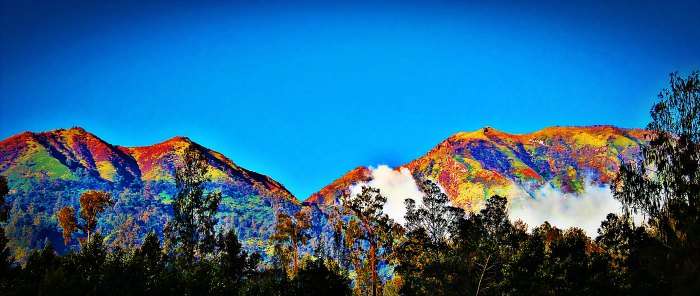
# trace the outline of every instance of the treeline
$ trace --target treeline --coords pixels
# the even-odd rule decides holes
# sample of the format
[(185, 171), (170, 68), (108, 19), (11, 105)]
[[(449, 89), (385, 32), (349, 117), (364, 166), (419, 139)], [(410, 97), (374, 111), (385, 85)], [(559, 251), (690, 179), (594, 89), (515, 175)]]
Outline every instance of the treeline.
[[(204, 192), (204, 184), (208, 182), (206, 158), (195, 149), (186, 149), (184, 164), (176, 169), (176, 181), (178, 193), (173, 205), (173, 219), (165, 226), (163, 242), (155, 232), (150, 232), (144, 239), (141, 245), (132, 249), (108, 248), (104, 245), (104, 238), (96, 230), (98, 218), (113, 203), (109, 193), (98, 191), (86, 191), (80, 195), (80, 208), (64, 207), (56, 215), (66, 246), (76, 237), (81, 245), (78, 251), (59, 256), (48, 239), (43, 250), (33, 251), (21, 267), (14, 264), (8, 254), (6, 238), (0, 227), (1, 270), (0, 289), (2, 295), (334, 295), (350, 295), (350, 279), (329, 268), (322, 258), (305, 259), (301, 268), (295, 269), (293, 274), (285, 268), (263, 262), (257, 253), (247, 254), (243, 249), (234, 230), (215, 232), (216, 220), (215, 216), (221, 197), (217, 192)], [(6, 178), (0, 176), (0, 206), (2, 218), (6, 218), (4, 198), (8, 191)]]
[[(506, 198), (492, 196), (478, 213), (467, 213), (450, 205), (448, 198), (436, 183), (418, 176), (420, 189), (425, 195), (420, 203), (407, 198), (405, 225), (396, 224), (382, 211), (387, 200), (378, 189), (365, 187), (355, 196), (343, 196), (341, 206), (326, 209), (324, 225), (333, 229), (330, 240), (316, 240), (312, 248), (312, 216), (307, 209), (292, 214), (278, 213), (275, 233), (271, 236), (272, 256), (264, 260), (257, 254), (246, 254), (233, 230), (215, 230), (220, 194), (203, 190), (207, 177), (207, 160), (195, 150), (187, 149), (184, 164), (176, 169), (177, 194), (173, 204), (173, 218), (165, 227), (162, 242), (155, 233), (150, 233), (138, 248), (107, 250), (100, 234), (95, 232), (95, 220), (111, 203), (109, 194), (93, 191), (82, 193), (79, 209), (65, 207), (56, 215), (67, 242), (78, 238), (81, 247), (79, 251), (58, 257), (48, 242), (43, 250), (33, 252), (23, 266), (12, 264), (6, 249), (7, 240), (0, 227), (1, 272), (0, 289), (3, 295), (382, 295), (695, 295), (700, 287), (700, 76), (695, 72), (686, 78), (671, 74), (670, 88), (661, 92), (651, 111), (652, 120), (648, 127), (654, 135), (643, 149), (643, 161), (624, 164), (610, 188), (624, 207), (622, 213), (608, 215), (601, 225), (595, 238), (590, 238), (580, 228), (559, 229), (547, 223), (530, 229), (523, 222), (508, 220)], [(0, 199), (0, 218), (6, 219), (5, 199)], [(7, 194), (7, 183), (0, 177), (0, 196)], [(644, 223), (634, 223), (632, 215), (644, 215)]]

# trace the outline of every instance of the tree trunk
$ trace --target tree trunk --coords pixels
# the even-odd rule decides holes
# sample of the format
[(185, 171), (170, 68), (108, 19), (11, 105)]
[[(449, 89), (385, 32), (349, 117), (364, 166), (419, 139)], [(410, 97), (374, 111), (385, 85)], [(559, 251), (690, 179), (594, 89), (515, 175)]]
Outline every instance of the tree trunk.
[(377, 277), (376, 256), (376, 247), (374, 243), (370, 243), (370, 257), (371, 273), (372, 291), (372, 295), (375, 296), (377, 295)]
[(293, 243), (293, 272), (295, 277), (298, 271), (298, 247), (296, 243)]
[(482, 273), (481, 273), (477, 288), (476, 293), (475, 295), (477, 296), (479, 295), (481, 283), (483, 279), (485, 273), (488, 267), (488, 264), (491, 256), (490, 254), (487, 258), (485, 263), (482, 268)]

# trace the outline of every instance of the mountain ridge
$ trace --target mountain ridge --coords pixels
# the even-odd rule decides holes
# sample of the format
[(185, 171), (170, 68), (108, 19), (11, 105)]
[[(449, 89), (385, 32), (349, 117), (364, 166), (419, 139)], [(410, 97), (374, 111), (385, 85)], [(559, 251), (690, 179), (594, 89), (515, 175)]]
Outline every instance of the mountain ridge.
[[(139, 146), (124, 146), (111, 144), (80, 127), (74, 127), (67, 129), (62, 128), (41, 132), (32, 132), (26, 131), (0, 141), (0, 151), (4, 152), (0, 160), (0, 172), (6, 172), (11, 165), (8, 160), (18, 158), (18, 154), (34, 148), (47, 150), (48, 154), (56, 159), (60, 163), (52, 163), (64, 172), (60, 165), (70, 170), (79, 165), (106, 181), (114, 182), (114, 174), (130, 179), (139, 179), (143, 181), (155, 181), (172, 178), (173, 167), (162, 168), (164, 161), (178, 162), (181, 155), (173, 155), (183, 151), (186, 146), (194, 145), (207, 156), (214, 171), (212, 178), (221, 178), (230, 177), (234, 175), (254, 180), (256, 187), (264, 191), (268, 190), (294, 201), (297, 199), (280, 183), (268, 176), (241, 167), (221, 153), (204, 147), (184, 136), (175, 136), (163, 141), (151, 145)], [(49, 172), (49, 176), (58, 174)], [(33, 147), (38, 144), (42, 147)]]
[[(516, 186), (525, 187), (525, 191), (532, 191), (551, 181), (555, 187), (565, 192), (580, 192), (587, 178), (599, 185), (610, 183), (620, 164), (625, 161), (636, 161), (640, 156), (640, 145), (651, 138), (650, 132), (634, 128), (622, 128), (611, 125), (594, 125), (590, 126), (551, 126), (530, 133), (516, 134), (507, 133), (488, 126), (472, 131), (455, 133), (439, 143), (421, 156), (394, 169), (407, 168), (414, 176), (432, 179), (440, 184), (454, 203), (468, 210), (473, 210), (485, 199), (494, 194), (510, 195)], [(335, 195), (349, 193), (348, 186), (371, 180), (371, 170), (366, 167), (357, 167), (303, 200), (305, 204), (332, 204), (337, 202)]]
[[(27, 258), (29, 250), (42, 248), (46, 240), (50, 240), (60, 253), (77, 248), (77, 239), (72, 240), (65, 246), (54, 214), (64, 206), (79, 207), (79, 195), (86, 190), (99, 190), (111, 193), (114, 205), (99, 218), (98, 229), (105, 237), (106, 245), (113, 247), (139, 243), (149, 231), (162, 235), (165, 224), (172, 218), (172, 200), (177, 193), (174, 176), (175, 167), (183, 161), (184, 152), (187, 147), (193, 146), (205, 156), (209, 165), (210, 182), (205, 184), (205, 189), (223, 193), (217, 214), (218, 222), (217, 229), (235, 229), (245, 248), (249, 250), (264, 253), (267, 239), (273, 231), (276, 212), (297, 212), (301, 203), (280, 183), (268, 176), (243, 168), (219, 152), (204, 147), (186, 137), (177, 136), (149, 146), (126, 147), (111, 144), (82, 128), (76, 127), (42, 132), (23, 132), (0, 141), (0, 174), (7, 177), (10, 190), (7, 200), (11, 206), (8, 223), (4, 226), (10, 241), (9, 246), (14, 258), (21, 261)], [(122, 233), (127, 230), (135, 235), (127, 239)]]

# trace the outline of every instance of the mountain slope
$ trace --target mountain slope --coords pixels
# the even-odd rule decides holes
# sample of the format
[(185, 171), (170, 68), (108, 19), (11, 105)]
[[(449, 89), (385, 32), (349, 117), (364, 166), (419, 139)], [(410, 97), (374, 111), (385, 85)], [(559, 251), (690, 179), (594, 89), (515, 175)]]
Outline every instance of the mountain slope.
[[(26, 250), (41, 247), (44, 239), (48, 237), (61, 251), (63, 246), (53, 213), (65, 205), (77, 206), (80, 193), (85, 190), (93, 189), (109, 191), (116, 202), (114, 207), (105, 213), (99, 224), (99, 230), (107, 236), (108, 243), (115, 245), (135, 243), (149, 231), (161, 232), (172, 211), (170, 204), (175, 193), (174, 172), (176, 165), (182, 161), (184, 150), (190, 146), (196, 147), (208, 160), (210, 167), (209, 173), (212, 181), (206, 186), (210, 190), (221, 190), (223, 197), (219, 212), (220, 228), (235, 228), (246, 245), (252, 248), (262, 247), (259, 240), (268, 237), (274, 224), (275, 210), (294, 211), (299, 207), (298, 201), (284, 186), (267, 176), (242, 168), (220, 153), (201, 146), (184, 137), (176, 137), (155, 145), (140, 147), (127, 147), (115, 146), (80, 128), (71, 128), (39, 133), (26, 132), (0, 141), (0, 173), (8, 178), (11, 190), (9, 198), (12, 208), (6, 230), (12, 240), (11, 245), (17, 257), (22, 258)], [(125, 238), (122, 229), (137, 228), (135, 237)]]
[[(581, 192), (586, 182), (592, 182), (599, 185), (610, 183), (623, 161), (634, 161), (640, 157), (640, 146), (649, 136), (647, 132), (637, 129), (624, 129), (611, 126), (592, 126), (588, 127), (550, 127), (533, 133), (519, 135), (506, 133), (487, 127), (471, 132), (460, 132), (443, 141), (426, 154), (402, 166), (410, 170), (413, 175), (425, 177), (435, 180), (443, 187), (453, 203), (467, 209), (473, 209), (487, 198), (495, 194), (509, 196), (516, 190), (533, 191), (548, 183), (564, 192)], [(349, 185), (368, 181), (371, 177), (368, 169), (357, 168), (310, 196), (305, 203), (331, 204), (335, 202), (334, 195), (347, 189)], [(361, 175), (357, 171), (367, 171)]]

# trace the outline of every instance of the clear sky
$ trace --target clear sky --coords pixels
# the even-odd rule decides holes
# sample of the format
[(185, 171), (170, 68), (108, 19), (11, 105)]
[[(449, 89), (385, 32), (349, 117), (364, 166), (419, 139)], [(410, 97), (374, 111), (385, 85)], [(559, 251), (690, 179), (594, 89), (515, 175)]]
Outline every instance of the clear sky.
[(183, 2), (119, 1), (115, 4), (88, 4), (77, 1), (1, 1), (0, 12), (0, 139), (26, 130), (39, 131), (79, 125), (114, 144), (129, 146), (154, 144), (176, 135), (184, 135), (231, 158), (241, 166), (272, 176), (302, 199), (356, 166), (386, 164), (395, 166), (415, 159), (454, 132), (473, 130), (487, 125), (518, 134), (553, 125), (613, 124), (624, 127), (644, 127), (650, 105), (672, 70), (684, 73), (700, 68), (700, 2), (602, 1), (567, 1), (505, 2), (483, 5), (446, 1), (348, 2), (309, 2), (251, 1), (247, 3), (198, 1)]

